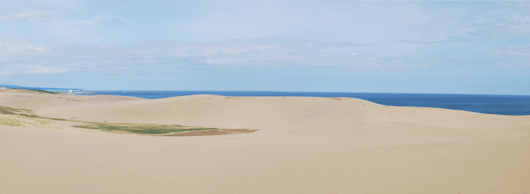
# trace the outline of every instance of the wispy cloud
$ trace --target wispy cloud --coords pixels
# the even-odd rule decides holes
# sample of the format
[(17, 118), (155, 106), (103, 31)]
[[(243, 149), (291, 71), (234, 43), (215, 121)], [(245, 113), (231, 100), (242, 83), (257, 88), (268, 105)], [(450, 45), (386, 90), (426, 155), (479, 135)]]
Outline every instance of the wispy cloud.
[(32, 70), (25, 71), (24, 74), (36, 74), (40, 75), (55, 74), (61, 74), (67, 71), (66, 70), (66, 69), (62, 67), (34, 67), (30, 69)]
[[(511, 39), (525, 37), (530, 37), (530, 12), (526, 9), (516, 5), (510, 4), (504, 8), (493, 10), (488, 13), (478, 17), (469, 20), (469, 25), (474, 29), (468, 33), (469, 35), (482, 38), (483, 39)], [(504, 3), (500, 3), (500, 5), (505, 5)]]
[(530, 47), (516, 47), (510, 46), (506, 48), (495, 49), (490, 51), (488, 52), (495, 55), (504, 56), (530, 56)]
[[(171, 87), (197, 88), (193, 84), (201, 82), (207, 88), (213, 88), (224, 83), (227, 89), (243, 80), (261, 80), (254, 83), (260, 84), (284, 76), (284, 80), (266, 86), (273, 89), (278, 86), (292, 84), (293, 89), (314, 81), (316, 86), (326, 75), (338, 89), (363, 85), (367, 88), (371, 88), (369, 81), (354, 78), (364, 76), (384, 85), (406, 86), (420, 81), (402, 82), (398, 85), (397, 79), (412, 80), (416, 77), (434, 77), (431, 83), (442, 83), (450, 77), (470, 80), (491, 75), (512, 79), (513, 77), (528, 73), (516, 68), (525, 68), (530, 60), (530, 4), (519, 2), (494, 2), (446, 1), (436, 2), (384, 1), (380, 2), (356, 1), (283, 1), (275, 0), (263, 2), (230, 0), (219, 3), (196, 1), (159, 1), (155, 2), (134, 0), (114, 1), (70, 1), (66, 3), (62, 0), (34, 3), (4, 3), (19, 7), (0, 7), (0, 24), (4, 32), (13, 33), (0, 35), (0, 74), (13, 79), (26, 80), (29, 85), (48, 80), (49, 84), (60, 83), (60, 79), (78, 80), (76, 84), (92, 84), (96, 87), (108, 86), (110, 82), (133, 88), (140, 84), (150, 87), (147, 83), (172, 77), (178, 78)], [(49, 4), (51, 8), (38, 8), (36, 4)], [(32, 76), (36, 74), (56, 74), (56, 76)], [(95, 78), (91, 83), (85, 82), (88, 76)], [(480, 87), (488, 88), (485, 81)], [(322, 89), (331, 84), (321, 84)], [(255, 87), (248, 81), (248, 88)], [(76, 13), (69, 16), (61, 13)]]
[(397, 58), (378, 56), (368, 50), (375, 46), (352, 43), (314, 41), (290, 38), (264, 38), (262, 39), (240, 40), (201, 43), (166, 41), (154, 41), (123, 45), (98, 46), (78, 44), (51, 46), (41, 53), (33, 53), (25, 52), (12, 54), (4, 63), (18, 66), (25, 74), (61, 74), (67, 71), (78, 72), (88, 72), (104, 74), (137, 74), (146, 69), (164, 69), (168, 71), (176, 71), (206, 67), (221, 68), (272, 68), (329, 67), (363, 69), (394, 69), (425, 68), (424, 64), (412, 62)]
[(12, 75), (16, 72), (12, 71), (3, 71), (5, 72), (0, 72), (0, 75)]
[[(256, 67), (261, 66), (354, 66), (362, 67), (370, 61), (380, 60), (383, 65), (385, 61), (372, 55), (366, 54), (362, 50), (373, 45), (360, 44), (343, 42), (327, 42), (313, 41), (290, 38), (264, 38), (262, 39), (238, 40), (202, 43), (180, 42), (167, 41), (161, 42), (147, 42), (127, 45), (123, 46), (103, 47), (101, 53), (107, 53), (113, 56), (121, 56), (121, 58), (115, 60), (126, 60), (122, 64), (134, 65), (163, 64), (205, 65), (238, 66)], [(358, 55), (350, 55), (354, 52), (363, 53)]]
[(86, 20), (71, 20), (67, 22), (74, 23), (78, 23), (88, 25), (95, 25), (102, 21), (106, 19), (115, 19), (132, 25), (136, 25), (135, 23), (129, 20), (125, 19), (124, 18), (109, 14), (106, 14), (102, 15), (98, 15), (90, 19)]
[(125, 19), (124, 18), (113, 15), (106, 15), (102, 17), (108, 18), (112, 18), (117, 19), (121, 21), (132, 25), (136, 25), (136, 24), (129, 20)]
[[(16, 38), (14, 35), (10, 34), (0, 34), (0, 52), (2, 52), (5, 54), (15, 52), (31, 52), (35, 51), (38, 52), (42, 52), (46, 50), (46, 48), (44, 47), (33, 44), (29, 41), (21, 39)], [(3, 54), (1, 53), (0, 53), (1, 56)]]
[(443, 39), (437, 40), (424, 39), (410, 40), (398, 40), (396, 41), (405, 43), (409, 44), (412, 44), (427, 45), (445, 43), (468, 43), (473, 42), (481, 40), (479, 39), (474, 37), (466, 36), (451, 36)]
[(16, 12), (12, 15), (13, 9), (8, 9), (8, 11), (5, 11), (4, 14), (0, 15), (0, 21), (9, 22), (27, 21), (28, 20), (34, 19), (42, 21), (47, 21), (60, 18), (63, 17), (70, 15), (68, 14), (54, 14), (47, 11), (50, 9), (40, 8), (38, 8), (34, 9), (27, 9), (22, 11)]

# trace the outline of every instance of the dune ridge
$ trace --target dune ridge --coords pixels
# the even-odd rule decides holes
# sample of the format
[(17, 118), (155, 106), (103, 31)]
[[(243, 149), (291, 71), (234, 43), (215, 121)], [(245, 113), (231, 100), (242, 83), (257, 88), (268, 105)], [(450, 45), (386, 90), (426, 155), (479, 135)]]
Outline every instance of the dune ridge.
[[(359, 99), (347, 98), (279, 97), (229, 97), (209, 95), (187, 96), (153, 100), (114, 96), (78, 96), (58, 94), (47, 94), (17, 90), (1, 89), (0, 94), (0, 106), (24, 109), (42, 117), (61, 118), (67, 120), (36, 127), (29, 125), (25, 127), (0, 125), (0, 189), (1, 193), (386, 193), (530, 193), (530, 116), (500, 116), (433, 108), (397, 107), (386, 106)], [(242, 134), (190, 137), (164, 137), (109, 133), (96, 130), (73, 128), (75, 120), (115, 123), (172, 124), (233, 129), (257, 129), (257, 132)], [(6, 122), (17, 116), (0, 115)]]

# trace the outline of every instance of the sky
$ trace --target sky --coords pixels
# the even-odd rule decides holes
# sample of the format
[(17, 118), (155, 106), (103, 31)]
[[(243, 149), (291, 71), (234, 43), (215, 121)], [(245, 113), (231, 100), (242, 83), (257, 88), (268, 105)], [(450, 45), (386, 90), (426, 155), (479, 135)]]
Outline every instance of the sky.
[(16, 0), (0, 0), (0, 84), (40, 87), (80, 88), (87, 90), (192, 90), (225, 91), (294, 91), (339, 92), (507, 94), (530, 95), (530, 1), (369, 1), (269, 0), (265, 1), (239, 0), (196, 0), (190, 1), (168, 0), (151, 1), (145, 0)]

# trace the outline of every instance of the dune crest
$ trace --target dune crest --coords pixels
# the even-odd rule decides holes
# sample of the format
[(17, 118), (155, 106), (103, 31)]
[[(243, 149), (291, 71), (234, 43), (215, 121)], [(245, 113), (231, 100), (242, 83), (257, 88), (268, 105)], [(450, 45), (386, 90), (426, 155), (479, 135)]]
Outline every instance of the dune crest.
[(75, 105), (48, 107), (40, 109), (37, 114), (49, 117), (63, 118), (68, 119), (72, 117), (82, 120), (115, 122), (116, 123), (149, 123), (176, 124), (215, 127), (266, 129), (281, 128), (282, 132), (297, 131), (313, 131), (317, 130), (330, 132), (341, 131), (354, 131), (364, 127), (382, 127), (391, 128), (409, 125), (413, 126), (440, 127), (450, 128), (457, 130), (463, 127), (467, 129), (491, 129), (505, 127), (497, 123), (508, 122), (514, 124), (527, 125), (529, 120), (522, 117), (515, 117), (483, 114), (461, 111), (431, 108), (401, 107), (384, 106), (360, 99), (346, 98), (283, 97), (229, 97), (210, 95), (187, 96), (149, 100), (131, 100), (101, 103), (79, 103)]

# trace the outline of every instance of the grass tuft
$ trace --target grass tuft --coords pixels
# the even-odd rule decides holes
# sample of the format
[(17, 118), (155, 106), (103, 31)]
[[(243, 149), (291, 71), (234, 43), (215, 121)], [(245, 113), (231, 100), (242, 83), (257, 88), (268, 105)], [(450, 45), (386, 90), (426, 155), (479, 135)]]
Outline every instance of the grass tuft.
[(54, 94), (59, 94), (59, 92), (54, 92), (42, 90), (34, 89), (25, 89), (25, 90), (37, 92), (41, 93)]
[(21, 121), (18, 120), (13, 118), (1, 117), (0, 120), (0, 125), (9, 126), (23, 126)]
[(0, 114), (5, 114), (14, 115), (16, 111), (17, 113), (18, 109), (13, 108), (9, 107), (0, 106)]

